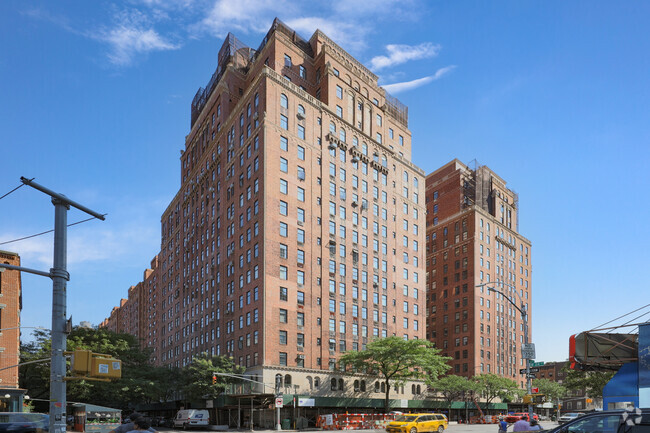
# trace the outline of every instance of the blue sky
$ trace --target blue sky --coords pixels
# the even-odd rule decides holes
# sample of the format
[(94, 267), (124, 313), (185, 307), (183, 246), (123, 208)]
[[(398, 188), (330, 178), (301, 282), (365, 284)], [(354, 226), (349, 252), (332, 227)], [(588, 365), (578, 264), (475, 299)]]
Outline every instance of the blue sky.
[[(76, 324), (82, 319), (98, 324), (141, 277), (160, 245), (160, 216), (179, 186), (179, 158), (190, 123), (190, 103), (198, 87), (205, 86), (214, 70), (223, 37), (230, 31), (251, 47), (257, 47), (276, 15), (306, 38), (318, 27), (379, 75), (382, 83), (409, 108), (415, 162), (428, 173), (455, 158), (491, 166), (520, 196), (520, 231), (533, 242), (533, 336), (539, 360), (562, 360), (568, 356), (568, 337), (649, 303), (645, 271), (648, 261), (650, 173), (646, 167), (650, 157), (650, 36), (647, 27), (650, 3), (590, 1), (505, 1), (497, 2), (390, 0), (359, 2), (340, 1), (223, 0), (37, 1), (0, 1), (0, 195), (19, 185), (20, 175), (31, 178), (107, 216), (106, 222), (91, 221), (69, 228), (68, 313)], [(53, 207), (43, 194), (25, 186), (0, 201), (0, 243), (53, 228)], [(51, 283), (47, 278), (23, 275), (23, 325), (50, 327)], [(21, 253), (24, 266), (46, 270), (51, 267), (52, 235), (48, 235), (0, 246)], [(85, 219), (86, 215), (72, 209), (69, 222)]]

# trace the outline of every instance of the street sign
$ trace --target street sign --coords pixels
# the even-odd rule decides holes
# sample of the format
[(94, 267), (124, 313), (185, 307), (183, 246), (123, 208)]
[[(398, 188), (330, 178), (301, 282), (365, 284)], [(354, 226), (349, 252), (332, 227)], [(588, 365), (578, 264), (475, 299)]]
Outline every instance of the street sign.
[(531, 391), (533, 393), (539, 393), (539, 389), (537, 386), (536, 388), (532, 388)]
[[(534, 367), (529, 369), (530, 373), (537, 373), (541, 370), (538, 368)], [(526, 374), (526, 369), (524, 368), (519, 370), (520, 374)]]
[(543, 361), (537, 362), (531, 361), (530, 364), (531, 367), (539, 367), (544, 365), (544, 363)]
[(283, 406), (283, 397), (277, 397), (275, 400), (275, 407), (278, 408), (282, 408)]
[(531, 378), (532, 379), (536, 378), (536, 374), (535, 373), (531, 373), (527, 375), (527, 378)]
[(521, 351), (523, 360), (524, 359), (534, 359), (535, 357), (535, 347), (534, 343), (523, 343)]

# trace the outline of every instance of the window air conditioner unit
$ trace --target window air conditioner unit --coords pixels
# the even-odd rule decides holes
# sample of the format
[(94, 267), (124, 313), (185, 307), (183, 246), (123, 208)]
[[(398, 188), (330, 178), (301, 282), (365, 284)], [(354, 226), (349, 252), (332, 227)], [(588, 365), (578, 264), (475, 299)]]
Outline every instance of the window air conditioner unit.
[(335, 150), (337, 147), (335, 143), (334, 142), (330, 142), (328, 146), (328, 149), (331, 150)]

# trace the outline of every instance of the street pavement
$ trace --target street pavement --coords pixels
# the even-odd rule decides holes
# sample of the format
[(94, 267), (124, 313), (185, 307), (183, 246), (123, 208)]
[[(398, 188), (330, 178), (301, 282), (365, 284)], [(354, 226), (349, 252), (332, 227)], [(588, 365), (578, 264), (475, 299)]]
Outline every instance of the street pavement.
[[(451, 423), (445, 433), (496, 433), (498, 429), (497, 424), (461, 424)], [(544, 430), (549, 430), (559, 425), (555, 422), (547, 421), (542, 421), (540, 424)], [(182, 432), (187, 433), (182, 430), (178, 430), (161, 427), (156, 429), (161, 432), (178, 433)], [(358, 430), (359, 432), (372, 433), (386, 433), (384, 429), (366, 429), (362, 430)], [(308, 432), (321, 431), (320, 429), (312, 428), (302, 430), (282, 430), (288, 432)], [(214, 430), (203, 430), (193, 429), (189, 432), (200, 433), (214, 433)], [(260, 433), (271, 433), (276, 431), (274, 430), (261, 430), (255, 429), (255, 432)], [(250, 432), (250, 430), (240, 429), (241, 430), (231, 429), (227, 432)], [(512, 432), (512, 424), (507, 431)], [(328, 431), (327, 432), (336, 433), (337, 431)]]

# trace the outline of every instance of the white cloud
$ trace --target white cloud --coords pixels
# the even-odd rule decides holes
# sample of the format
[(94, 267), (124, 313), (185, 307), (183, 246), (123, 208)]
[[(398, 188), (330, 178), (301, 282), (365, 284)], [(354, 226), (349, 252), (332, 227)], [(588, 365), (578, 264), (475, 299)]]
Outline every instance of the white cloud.
[(285, 0), (240, 0), (236, 2), (229, 0), (216, 0), (205, 18), (202, 19), (197, 27), (200, 32), (207, 31), (208, 33), (218, 37), (223, 37), (229, 32), (241, 31), (244, 33), (254, 32), (263, 33), (267, 32), (272, 22), (276, 15), (288, 15), (294, 6)]
[(435, 74), (425, 77), (411, 81), (391, 84), (382, 86), (385, 89), (392, 94), (396, 94), (405, 91), (420, 87), (431, 82), (439, 79), (455, 68), (455, 65), (451, 65), (443, 68), (438, 69)]
[(370, 64), (370, 68), (373, 70), (377, 70), (401, 64), (411, 60), (417, 60), (436, 56), (440, 50), (440, 45), (427, 42), (414, 46), (395, 44), (387, 45), (386, 49), (389, 55), (385, 56), (378, 56), (371, 59)]
[(100, 39), (108, 43), (111, 47), (111, 51), (109, 54), (109, 60), (114, 64), (120, 66), (129, 65), (134, 59), (136, 55), (143, 54), (153, 51), (177, 50), (180, 46), (172, 43), (168, 41), (151, 28), (147, 29), (124, 25), (120, 25), (99, 36)]
[(303, 17), (286, 21), (286, 24), (305, 38), (309, 39), (314, 32), (319, 29), (344, 49), (346, 50), (355, 51), (365, 47), (365, 37), (368, 33), (369, 29), (358, 23), (351, 23), (340, 20), (335, 20), (318, 17)]

